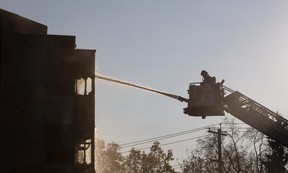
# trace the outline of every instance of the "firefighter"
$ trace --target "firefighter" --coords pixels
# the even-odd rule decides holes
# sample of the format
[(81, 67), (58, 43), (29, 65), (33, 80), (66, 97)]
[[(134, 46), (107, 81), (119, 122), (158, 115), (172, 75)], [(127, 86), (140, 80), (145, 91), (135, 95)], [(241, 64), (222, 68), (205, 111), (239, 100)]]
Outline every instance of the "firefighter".
[(206, 84), (215, 84), (216, 82), (216, 78), (215, 77), (211, 77), (208, 73), (207, 71), (203, 70), (202, 69), (201, 75), (203, 78), (202, 77), (203, 82), (201, 84), (205, 85)]

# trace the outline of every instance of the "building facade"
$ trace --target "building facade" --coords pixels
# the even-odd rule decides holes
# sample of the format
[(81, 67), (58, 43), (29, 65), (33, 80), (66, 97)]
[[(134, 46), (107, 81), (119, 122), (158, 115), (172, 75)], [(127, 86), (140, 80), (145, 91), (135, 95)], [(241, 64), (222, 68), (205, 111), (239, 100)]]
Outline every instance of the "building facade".
[(75, 36), (59, 35), (51, 35), (47, 34), (47, 26), (30, 20), (18, 15), (0, 9), (0, 134), (0, 171), (4, 173), (34, 173), (93, 173), (95, 161), (94, 159), (95, 113), (95, 56), (96, 50), (76, 49)]

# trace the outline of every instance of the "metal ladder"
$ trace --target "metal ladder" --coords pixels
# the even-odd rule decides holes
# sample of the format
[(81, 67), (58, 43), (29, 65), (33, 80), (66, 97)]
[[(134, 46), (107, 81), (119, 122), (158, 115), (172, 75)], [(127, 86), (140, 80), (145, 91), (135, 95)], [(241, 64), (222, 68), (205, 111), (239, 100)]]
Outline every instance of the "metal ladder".
[(254, 128), (271, 138), (280, 142), (284, 146), (288, 147), (288, 121), (280, 115), (272, 111), (255, 101), (237, 91), (232, 90), (227, 87), (222, 87), (227, 91), (231, 93), (224, 97), (223, 103), (225, 111)]

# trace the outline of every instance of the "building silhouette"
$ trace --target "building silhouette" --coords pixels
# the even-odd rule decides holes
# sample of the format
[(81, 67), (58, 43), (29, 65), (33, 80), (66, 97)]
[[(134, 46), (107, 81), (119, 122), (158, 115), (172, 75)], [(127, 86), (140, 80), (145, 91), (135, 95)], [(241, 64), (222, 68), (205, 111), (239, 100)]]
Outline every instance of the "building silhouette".
[(95, 162), (94, 157), (95, 113), (95, 54), (96, 50), (76, 49), (75, 36), (59, 35), (51, 35), (47, 34), (47, 26), (25, 18), (7, 11), (0, 9), (0, 173), (94, 173), (94, 166)]

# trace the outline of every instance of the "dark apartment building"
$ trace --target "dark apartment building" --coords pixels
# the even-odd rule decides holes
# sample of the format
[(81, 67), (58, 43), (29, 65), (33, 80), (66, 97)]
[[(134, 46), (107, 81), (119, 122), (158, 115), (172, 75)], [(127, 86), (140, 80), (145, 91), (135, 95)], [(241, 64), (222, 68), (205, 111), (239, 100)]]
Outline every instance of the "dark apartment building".
[(1, 9), (0, 10), (0, 173), (94, 173), (94, 164), (95, 94), (95, 50), (77, 49), (75, 42), (75, 36), (59, 35), (51, 35), (47, 34), (47, 26)]

